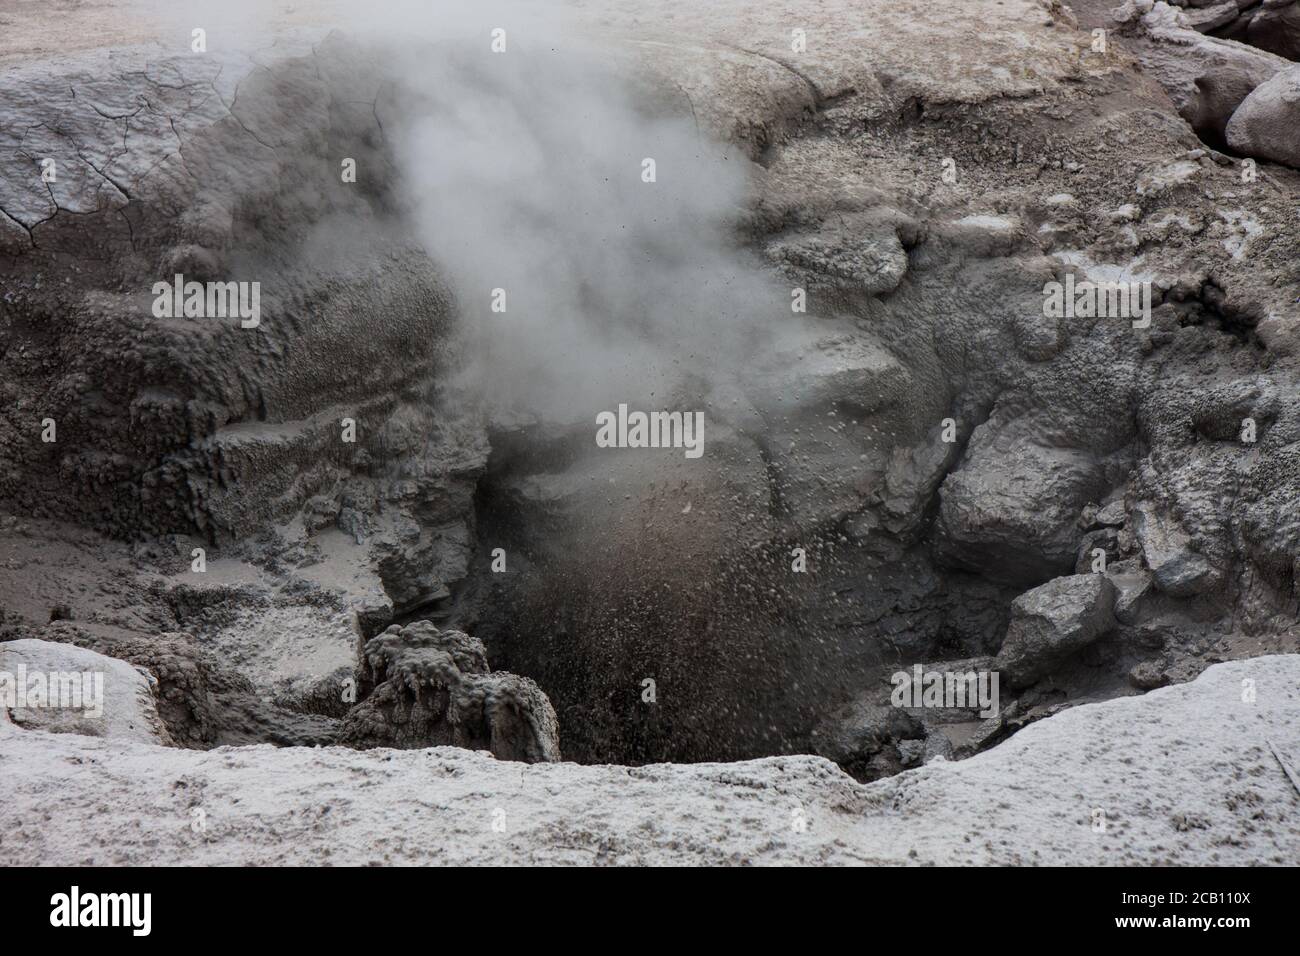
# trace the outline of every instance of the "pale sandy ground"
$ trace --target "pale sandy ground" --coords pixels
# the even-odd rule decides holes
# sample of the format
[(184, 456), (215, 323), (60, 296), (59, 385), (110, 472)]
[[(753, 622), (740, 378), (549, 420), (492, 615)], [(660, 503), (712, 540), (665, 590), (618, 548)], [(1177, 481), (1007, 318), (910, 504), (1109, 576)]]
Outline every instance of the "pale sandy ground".
[[(256, 747), (194, 752), (114, 740), (23, 731), (0, 723), (0, 774), (7, 791), (0, 809), (0, 852), (10, 862), (40, 864), (672, 864), (1024, 864), (1300, 864), (1300, 796), (1268, 742), (1293, 769), (1300, 764), (1300, 654), (1217, 664), (1192, 683), (1074, 709), (1032, 725), (1001, 746), (964, 762), (935, 764), (861, 787), (822, 758), (789, 756), (729, 764), (624, 766), (521, 765), (462, 750), (384, 751)], [(1255, 702), (1243, 702), (1243, 681), (1254, 681)]]
[(226, 28), (243, 27), (245, 33), (254, 29), (267, 35), (293, 27), (327, 24), (337, 14), (333, 0), (311, 0), (302, 4), (283, 0), (229, 0), (225, 2), (178, 0), (0, 0), (0, 62), (41, 59), (101, 48), (111, 49), (153, 44), (172, 50), (188, 48), (193, 28), (202, 27), (214, 36), (212, 49), (217, 49), (217, 37)]

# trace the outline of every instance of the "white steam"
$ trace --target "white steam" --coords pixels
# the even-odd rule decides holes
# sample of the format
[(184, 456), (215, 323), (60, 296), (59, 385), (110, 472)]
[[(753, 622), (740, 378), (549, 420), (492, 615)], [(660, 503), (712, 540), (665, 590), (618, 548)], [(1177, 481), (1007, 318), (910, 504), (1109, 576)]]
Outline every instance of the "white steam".
[[(745, 197), (748, 160), (699, 134), (690, 116), (651, 115), (633, 94), (633, 85), (610, 68), (621, 53), (615, 42), (587, 39), (573, 25), (539, 17), (537, 4), (440, 21), (439, 40), (429, 45), (403, 43), (399, 72), (410, 95), (396, 135), (403, 188), (421, 240), (457, 292), (462, 325), (474, 356), (468, 373), (500, 409), (577, 421), (622, 402), (645, 408), (702, 400), (704, 384), (737, 377), (782, 300), (754, 265), (740, 259), (731, 230)], [(505, 28), (505, 53), (490, 50), (493, 26)], [(506, 312), (492, 312), (493, 289), (504, 290)], [(654, 160), (655, 182), (645, 182), (646, 160)]]
[[(732, 229), (745, 202), (749, 161), (696, 129), (689, 106), (678, 93), (674, 115), (646, 110), (644, 77), (633, 78), (631, 46), (583, 28), (572, 5), (553, 2), (503, 3), (439, 0), (377, 0), (373, 3), (176, 0), (165, 4), (149, 1), (153, 25), (177, 44), (187, 43), (191, 25), (207, 27), (210, 49), (238, 43), (251, 50), (279, 44), (286, 30), (310, 37), (334, 29), (376, 51), (377, 68), (394, 81), (385, 100), (397, 117), (384, 128), (398, 168), (397, 198), (416, 235), (455, 294), (466, 363), (464, 376), (499, 412), (578, 422), (624, 402), (639, 408), (698, 407), (712, 387), (731, 388), (788, 306), (789, 294), (738, 252)], [(505, 313), (490, 310), (496, 288), (505, 290)], [(495, 29), (505, 30), (505, 52), (492, 52)], [(654, 160), (655, 182), (642, 180), (646, 159)]]

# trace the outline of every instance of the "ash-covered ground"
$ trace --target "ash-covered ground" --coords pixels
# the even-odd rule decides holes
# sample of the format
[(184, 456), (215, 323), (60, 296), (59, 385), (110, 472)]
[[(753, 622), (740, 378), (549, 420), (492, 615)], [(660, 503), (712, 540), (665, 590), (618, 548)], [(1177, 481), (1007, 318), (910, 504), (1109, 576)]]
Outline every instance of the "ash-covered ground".
[[(1196, 4), (1038, 0), (721, 3), (379, 4), (361, 18), (345, 4), (51, 3), (0, 5), (0, 780), (0, 847), (62, 863), (1300, 863), (1300, 788), (1300, 6), (1290, 0)], [(99, 708), (55, 699), (53, 675), (99, 675)]]

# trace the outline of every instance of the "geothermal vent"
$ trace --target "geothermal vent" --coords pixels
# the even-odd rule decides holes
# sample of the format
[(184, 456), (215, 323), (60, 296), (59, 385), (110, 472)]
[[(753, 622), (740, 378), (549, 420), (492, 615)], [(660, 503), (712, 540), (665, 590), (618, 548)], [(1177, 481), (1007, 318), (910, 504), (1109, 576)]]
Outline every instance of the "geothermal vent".
[[(53, 1), (0, 9), (0, 846), (16, 865), (635, 864), (1300, 865), (1300, 20), (1293, 0), (959, 0), (436, 3)], [(1189, 872), (1164, 881), (1150, 904), (1134, 882), (1068, 892), (1102, 918), (1248, 919), (1253, 885)], [(109, 913), (112, 873), (79, 874), (40, 894), (36, 924), (127, 927), (165, 937), (170, 881), (159, 881), (150, 930), (140, 897)], [(1202, 907), (1176, 894), (1221, 889)]]

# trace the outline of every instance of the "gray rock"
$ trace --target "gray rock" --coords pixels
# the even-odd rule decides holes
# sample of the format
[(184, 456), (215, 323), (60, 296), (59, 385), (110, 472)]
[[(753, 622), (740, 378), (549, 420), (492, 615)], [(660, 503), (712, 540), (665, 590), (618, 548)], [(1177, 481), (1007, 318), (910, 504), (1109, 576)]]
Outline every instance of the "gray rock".
[(1007, 717), (1015, 712), (1015, 705), (1011, 704), (1005, 711), (982, 720), (969, 736), (953, 752), (953, 756), (960, 759), (974, 755), (996, 743), (1006, 733)]
[(913, 739), (899, 741), (897, 745), (900, 763), (905, 767), (913, 767), (921, 765), (925, 760), (928, 744), (928, 740)]
[[(1187, 20), (1187, 12), (1163, 3), (1155, 3), (1147, 13), (1129, 6), (1124, 29), (1130, 39), (1133, 51), (1146, 73), (1152, 75), (1164, 88), (1180, 113), (1200, 136), (1221, 139), (1232, 113), (1255, 88), (1292, 64), (1280, 56), (1239, 43), (1203, 35), (1193, 28)], [(1226, 6), (1211, 8), (1226, 11)]]
[(1172, 679), (1158, 661), (1144, 661), (1134, 666), (1128, 676), (1129, 684), (1141, 690), (1150, 690), (1168, 685)]
[(870, 776), (871, 760), (888, 747), (898, 747), (900, 756), (906, 757), (901, 744), (914, 740), (918, 748), (914, 755), (918, 761), (924, 753), (925, 729), (919, 720), (905, 709), (860, 699), (847, 706), (817, 728), (814, 734), (814, 745), (817, 752), (859, 776)]
[(1081, 542), (1074, 570), (1076, 574), (1099, 573), (1094, 566), (1097, 556), (1093, 552), (1101, 550), (1105, 564), (1100, 573), (1104, 573), (1106, 568), (1119, 557), (1119, 534), (1114, 528), (1102, 528), (1085, 533)]
[(952, 742), (948, 736), (940, 730), (935, 729), (926, 735), (923, 761), (927, 763), (933, 760), (948, 760), (954, 758), (954, 748)]
[(1133, 511), (1134, 531), (1157, 588), (1173, 596), (1188, 597), (1214, 588), (1222, 584), (1223, 574), (1206, 557), (1192, 549), (1192, 540), (1175, 519), (1166, 515), (1150, 502), (1141, 502)]
[(1078, 551), (1077, 516), (1085, 503), (1096, 496), (1103, 481), (1100, 461), (1082, 448), (1049, 447), (1037, 441), (1027, 421), (996, 429), (992, 424), (978, 428), (958, 469), (948, 476), (940, 491), (941, 504), (935, 530), (936, 554), (943, 560), (1012, 584), (1031, 584), (1074, 569)]
[(1113, 572), (1109, 578), (1117, 591), (1114, 610), (1116, 620), (1122, 624), (1137, 624), (1143, 600), (1152, 592), (1153, 578), (1150, 572), (1144, 570)]
[(1098, 525), (1109, 527), (1120, 527), (1125, 523), (1127, 516), (1125, 505), (1122, 499), (1110, 502), (1096, 512), (1096, 521)]
[(1245, 155), (1300, 167), (1300, 65), (1279, 73), (1259, 86), (1247, 96), (1233, 114), (1227, 126), (1227, 141), (1233, 149)]
[(997, 657), (997, 664), (1011, 687), (1024, 687), (1034, 682), (1067, 657), (1088, 645), (1114, 627), (1115, 588), (1103, 574), (1082, 574), (1058, 578), (1021, 595), (1012, 603), (1012, 614), (1006, 637)]
[(1246, 20), (1244, 41), (1252, 45), (1292, 60), (1300, 59), (1300, 5), (1294, 0), (1264, 0), (1263, 4), (1242, 18)]
[(1236, 20), (1240, 11), (1236, 0), (1222, 0), (1222, 2), (1206, 4), (1196, 4), (1184, 14), (1188, 23), (1192, 28), (1204, 33), (1209, 32)]
[(84, 648), (41, 640), (23, 639), (0, 644), (0, 722), (7, 720), (26, 730), (77, 734), (169, 746), (173, 744), (156, 707), (157, 680), (143, 669)]

